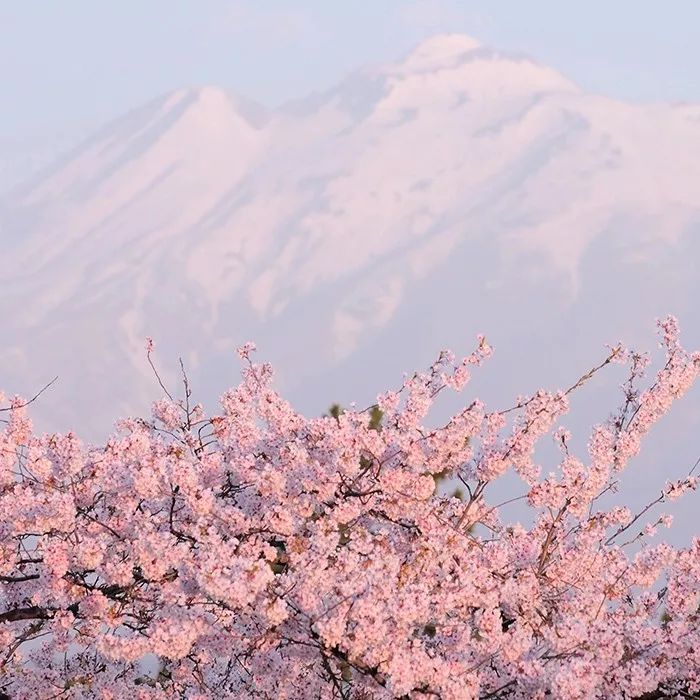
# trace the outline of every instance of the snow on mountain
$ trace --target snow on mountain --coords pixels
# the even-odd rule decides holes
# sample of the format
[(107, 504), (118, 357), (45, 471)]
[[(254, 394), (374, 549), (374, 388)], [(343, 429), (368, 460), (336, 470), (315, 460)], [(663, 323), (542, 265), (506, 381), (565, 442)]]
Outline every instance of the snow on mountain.
[(401, 381), (397, 373), (426, 365), (444, 345), (468, 352), (475, 333), (484, 331), (500, 353), (484, 375), (499, 378), (488, 390), (500, 401), (545, 381), (564, 382), (599, 358), (602, 344), (623, 335), (650, 345), (654, 317), (674, 310), (700, 345), (700, 315), (696, 308), (700, 254), (700, 112), (699, 106), (637, 105), (584, 93), (557, 72), (526, 57), (497, 51), (459, 34), (431, 38), (396, 63), (357, 71), (332, 90), (268, 111), (215, 87), (178, 90), (118, 119), (40, 176), (0, 202), (0, 386), (28, 395), (56, 373), (61, 379), (35, 408), (45, 428), (83, 427), (86, 435), (103, 436), (116, 416), (145, 409), (158, 392), (144, 360), (143, 338), (153, 336), (162, 352), (166, 378), (177, 382), (175, 357), (182, 353), (195, 387), (209, 400), (237, 379), (234, 345), (253, 338), (279, 371), (279, 387), (309, 412), (321, 413), (333, 400), (367, 402), (379, 390)]

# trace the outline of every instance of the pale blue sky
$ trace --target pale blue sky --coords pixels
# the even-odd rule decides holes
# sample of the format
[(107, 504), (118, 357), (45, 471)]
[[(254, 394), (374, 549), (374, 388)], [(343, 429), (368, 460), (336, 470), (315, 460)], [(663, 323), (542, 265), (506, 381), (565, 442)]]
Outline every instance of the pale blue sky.
[(241, 0), (124, 0), (113, 2), (89, 0), (0, 0), (0, 157), (6, 170), (22, 154), (60, 147), (107, 120), (171, 88), (200, 84), (218, 84), (270, 105), (329, 86), (360, 65), (388, 60), (401, 55), (425, 36), (443, 31), (463, 31), (500, 48), (521, 50), (554, 67), (590, 91), (636, 100), (700, 101), (700, 2), (696, 0), (593, 0), (574, 2), (555, 0)]

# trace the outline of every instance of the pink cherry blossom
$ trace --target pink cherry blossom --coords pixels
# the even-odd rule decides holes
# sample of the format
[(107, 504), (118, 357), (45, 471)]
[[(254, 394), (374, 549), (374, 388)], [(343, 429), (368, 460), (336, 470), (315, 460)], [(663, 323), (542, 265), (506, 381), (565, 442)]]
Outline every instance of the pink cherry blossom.
[[(439, 392), (465, 390), (471, 374), (493, 353), (484, 337), (465, 359), (444, 350), (428, 371), (407, 376), (399, 389), (378, 395), (379, 423), (370, 411), (351, 408), (334, 417), (304, 418), (273, 390), (271, 366), (252, 362), (253, 343), (238, 349), (244, 364), (241, 383), (222, 394), (220, 414), (205, 417), (201, 404), (191, 404), (189, 384), (183, 401), (167, 395), (153, 404), (153, 422), (127, 417), (103, 446), (87, 447), (73, 434), (36, 436), (22, 398), (4, 399), (0, 451), (0, 698), (23, 698), (181, 698), (401, 700), (691, 698), (700, 691), (700, 537), (679, 550), (651, 538), (659, 525), (670, 528), (673, 518), (654, 509), (693, 491), (698, 483), (692, 473), (669, 480), (646, 508), (636, 512), (621, 504), (606, 509), (599, 505), (655, 424), (694, 383), (700, 371), (700, 354), (683, 350), (675, 318), (659, 323), (664, 362), (651, 381), (644, 380), (651, 358), (615, 344), (603, 361), (567, 388), (517, 397), (511, 409), (490, 409), (473, 397), (441, 427), (428, 427), (429, 412)], [(592, 430), (586, 455), (571, 452), (571, 433), (560, 424), (576, 391), (594, 374), (614, 364), (628, 367), (619, 409)], [(493, 488), (510, 471), (520, 476), (531, 517), (528, 526), (508, 521)], [(547, 435), (560, 449), (554, 462), (538, 464), (536, 448)], [(461, 483), (462, 496), (446, 494), (439, 482), (444, 476)]]

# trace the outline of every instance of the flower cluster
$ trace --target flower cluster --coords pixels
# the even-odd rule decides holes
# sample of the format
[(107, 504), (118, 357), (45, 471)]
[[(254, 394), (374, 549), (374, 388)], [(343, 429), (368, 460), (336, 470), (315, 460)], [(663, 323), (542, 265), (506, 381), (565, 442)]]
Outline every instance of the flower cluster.
[[(569, 389), (520, 397), (512, 409), (491, 411), (475, 399), (441, 427), (426, 427), (426, 415), (442, 389), (461, 390), (492, 350), (482, 337), (476, 351), (460, 361), (445, 351), (428, 371), (408, 377), (398, 391), (382, 393), (372, 411), (348, 410), (312, 420), (299, 414), (273, 390), (271, 367), (254, 363), (252, 343), (239, 349), (245, 364), (240, 385), (223, 394), (220, 414), (204, 418), (201, 407), (168, 398), (154, 404), (152, 420), (126, 419), (104, 446), (88, 448), (74, 434), (35, 436), (23, 401), (13, 398), (3, 410), (0, 449), (0, 698), (102, 698), (114, 700), (182, 698), (404, 700), (657, 698), (689, 695), (700, 690), (700, 538), (685, 550), (647, 542), (658, 525), (671, 526), (671, 517), (650, 509), (696, 488), (693, 475), (666, 484), (657, 500), (637, 515), (620, 506), (607, 511), (598, 506), (655, 422), (689, 389), (700, 373), (700, 355), (682, 350), (674, 318), (660, 324), (666, 360), (648, 388), (641, 388), (648, 360), (619, 347)], [(620, 409), (593, 430), (585, 457), (569, 453), (570, 434), (559, 424), (574, 391), (605, 365), (623, 362), (630, 368)], [(512, 469), (519, 475), (533, 518), (529, 527), (507, 522), (494, 501), (493, 484)], [(548, 434), (561, 446), (561, 457), (544, 478), (534, 456), (537, 444)], [(436, 484), (445, 477), (460, 481), (463, 494), (444, 495)]]

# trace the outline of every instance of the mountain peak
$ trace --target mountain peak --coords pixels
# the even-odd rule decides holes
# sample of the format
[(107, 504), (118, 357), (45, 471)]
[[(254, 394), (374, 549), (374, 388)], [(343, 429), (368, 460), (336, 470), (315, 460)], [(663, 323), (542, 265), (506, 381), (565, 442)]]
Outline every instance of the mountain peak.
[(560, 91), (574, 91), (577, 87), (557, 71), (534, 60), (526, 54), (495, 49), (467, 35), (461, 34), (438, 34), (423, 41), (402, 60), (388, 68), (389, 73), (406, 77), (446, 71), (453, 73), (462, 85), (470, 84), (472, 88), (479, 87), (481, 92), (514, 94), (523, 92)]
[(232, 95), (224, 89), (215, 85), (203, 85), (184, 89), (181, 92), (188, 95), (192, 99), (203, 105), (208, 105), (214, 108), (229, 107), (232, 100)]
[(182, 106), (187, 106), (187, 112), (194, 114), (204, 123), (214, 123), (234, 117), (238, 117), (255, 129), (261, 128), (267, 122), (267, 116), (265, 108), (259, 104), (235, 94), (221, 87), (213, 85), (206, 85), (187, 88), (183, 88), (172, 93), (170, 102), (178, 103)]
[(414, 54), (433, 55), (447, 55), (475, 50), (483, 46), (479, 40), (466, 34), (454, 33), (440, 33), (427, 38), (420, 42), (413, 51)]
[(483, 46), (479, 41), (467, 35), (455, 33), (435, 35), (424, 40), (409, 54), (405, 62), (412, 67), (430, 67), (434, 64), (440, 64), (450, 59), (458, 57), (466, 53), (482, 48)]

